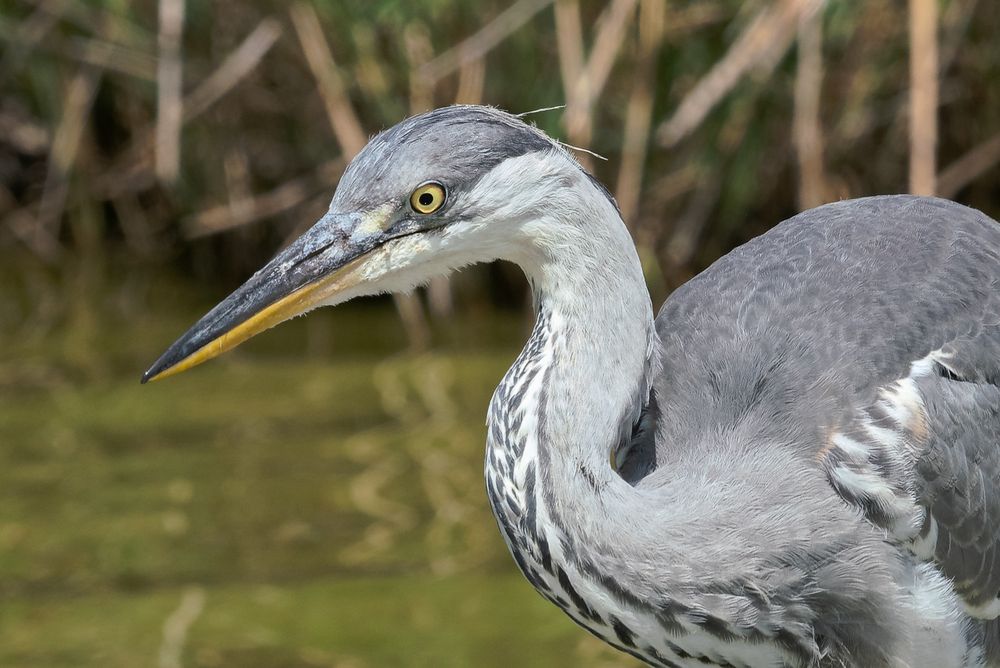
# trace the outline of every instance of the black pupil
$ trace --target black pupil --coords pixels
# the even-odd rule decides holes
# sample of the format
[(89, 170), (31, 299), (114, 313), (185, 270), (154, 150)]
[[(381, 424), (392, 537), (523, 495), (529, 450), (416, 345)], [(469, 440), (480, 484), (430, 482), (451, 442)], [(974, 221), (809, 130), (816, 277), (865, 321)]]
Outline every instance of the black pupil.
[(430, 206), (434, 200), (434, 196), (429, 192), (425, 192), (420, 195), (418, 199), (419, 203), (423, 206)]

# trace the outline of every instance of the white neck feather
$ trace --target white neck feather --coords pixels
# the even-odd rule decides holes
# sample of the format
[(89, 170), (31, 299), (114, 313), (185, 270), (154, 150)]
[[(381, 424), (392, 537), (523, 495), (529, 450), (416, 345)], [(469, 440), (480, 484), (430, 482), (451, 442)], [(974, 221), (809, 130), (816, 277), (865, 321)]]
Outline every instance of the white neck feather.
[[(630, 429), (646, 399), (656, 339), (651, 305), (634, 245), (613, 203), (565, 155), (532, 155), (509, 161), (487, 176), (480, 187), (504, 201), (498, 187), (524, 192), (523, 175), (530, 174), (537, 192), (539, 180), (551, 184), (543, 203), (525, 203), (513, 198), (507, 209), (526, 208), (520, 228), (521, 243), (505, 257), (520, 264), (533, 286), (540, 320), (521, 357), (503, 382), (528, 384), (522, 392), (508, 392), (491, 403), (490, 422), (494, 426), (504, 411), (519, 411), (522, 419), (514, 422), (522, 432), (507, 436), (525, 447), (514, 472), (514, 485), (524, 484), (523, 474), (533, 462), (539, 478), (535, 490), (540, 506), (548, 504), (553, 515), (573, 518), (573, 529), (585, 544), (598, 545), (612, 536), (610, 522), (627, 509), (635, 491), (611, 468), (611, 453)], [(541, 370), (529, 378), (516, 378), (527, 355)], [(570, 512), (586, 498), (591, 508), (604, 508), (604, 514)], [(517, 219), (519, 212), (507, 210), (504, 217)], [(505, 446), (491, 437), (491, 448)], [(499, 399), (520, 404), (498, 406)]]

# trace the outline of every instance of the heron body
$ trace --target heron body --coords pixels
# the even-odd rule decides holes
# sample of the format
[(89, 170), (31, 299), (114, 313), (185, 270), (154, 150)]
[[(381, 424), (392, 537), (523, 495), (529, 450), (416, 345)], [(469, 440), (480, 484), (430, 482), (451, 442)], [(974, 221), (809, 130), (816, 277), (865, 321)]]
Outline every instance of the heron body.
[(671, 295), (655, 319), (636, 253), (611, 196), (556, 143), (515, 117), (488, 107), (450, 107), (409, 119), (373, 139), (345, 173), (327, 215), (176, 342), (145, 375), (148, 380), (188, 368), (291, 316), (365, 294), (406, 289), (466, 264), (504, 258), (520, 264), (532, 287), (538, 316), (529, 341), (494, 393), (489, 409), (485, 473), (488, 496), (503, 536), (520, 570), (539, 592), (600, 638), (654, 666), (1000, 666), (1000, 285), (1000, 225), (979, 212), (944, 200), (899, 195), (843, 201), (802, 213), (727, 255)]

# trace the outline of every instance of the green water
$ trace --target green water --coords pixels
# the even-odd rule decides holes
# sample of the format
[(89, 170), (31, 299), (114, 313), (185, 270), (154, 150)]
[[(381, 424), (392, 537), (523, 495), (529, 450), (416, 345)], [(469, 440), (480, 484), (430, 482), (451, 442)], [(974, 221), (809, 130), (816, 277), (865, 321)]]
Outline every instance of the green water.
[(207, 303), (176, 307), (186, 289), (131, 286), (100, 307), (67, 304), (51, 319), (0, 300), (0, 313), (21, 315), (3, 325), (0, 382), (0, 666), (203, 667), (410, 666), (631, 666), (633, 662), (598, 643), (536, 594), (514, 569), (489, 511), (482, 484), (484, 416), (491, 391), (519, 349), (528, 325), (519, 313), (469, 315), (436, 327), (433, 352), (409, 356), (395, 314), (385, 305), (363, 305), (302, 318), (186, 375), (141, 387), (137, 381), (142, 370)]

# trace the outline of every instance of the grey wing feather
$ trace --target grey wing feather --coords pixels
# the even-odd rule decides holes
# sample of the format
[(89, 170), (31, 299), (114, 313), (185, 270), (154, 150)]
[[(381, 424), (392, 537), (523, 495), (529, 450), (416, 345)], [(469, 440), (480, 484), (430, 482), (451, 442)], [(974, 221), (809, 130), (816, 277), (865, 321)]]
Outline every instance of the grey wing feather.
[(1000, 319), (1000, 225), (978, 211), (944, 200), (907, 196), (882, 196), (835, 203), (804, 212), (731, 252), (671, 295), (655, 320), (662, 348), (661, 371), (652, 384), (660, 408), (655, 454), (658, 466), (689, 449), (711, 445), (711, 435), (743, 425), (750, 432), (802, 444), (804, 457), (813, 458), (824, 441), (823, 425), (836, 425), (851, 408), (875, 403), (880, 389), (909, 374), (911, 363), (947, 345), (961, 345), (968, 364), (983, 373), (993, 352), (981, 347), (980, 330)]
[[(823, 465), (835, 491), (877, 525), (929, 543), (933, 518), (937, 532), (925, 556), (938, 562), (971, 606), (989, 606), (1000, 588), (1000, 227), (981, 212), (941, 199), (889, 196), (835, 203), (800, 214), (726, 256), (672, 295), (655, 320), (662, 347), (662, 371), (654, 381), (658, 426), (646, 486), (658, 486), (679, 463), (697, 461), (706, 453), (750, 443), (782, 443), (790, 456)], [(906, 399), (900, 385), (916, 389), (924, 405), (905, 421), (887, 393)], [(836, 435), (843, 436), (854, 454), (837, 451)], [(999, 604), (983, 616), (998, 616)]]
[(923, 556), (931, 556), (954, 582), (957, 590), (973, 614), (993, 618), (1000, 613), (1000, 518), (1000, 386), (994, 384), (1000, 374), (1000, 327), (993, 325), (981, 329), (978, 336), (948, 344), (944, 349), (949, 352), (935, 373), (915, 380), (923, 402), (926, 425), (925, 446), (915, 465), (917, 501), (928, 511), (916, 545), (926, 544)]
[[(926, 433), (917, 435), (925, 442), (914, 467), (917, 502), (927, 510), (917, 543), (924, 542), (924, 556), (930, 556), (952, 580), (971, 614), (992, 619), (1000, 615), (1000, 442), (1000, 249), (996, 235), (982, 237), (983, 246), (965, 257), (956, 258), (959, 270), (978, 259), (980, 264), (963, 270), (970, 275), (975, 273), (986, 288), (979, 303), (980, 317), (967, 322), (967, 329), (941, 346), (930, 374), (914, 379), (923, 404)], [(970, 295), (957, 294), (952, 299), (968, 299)]]

